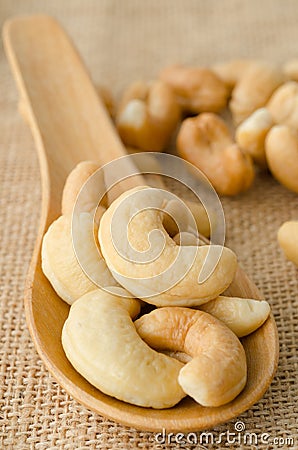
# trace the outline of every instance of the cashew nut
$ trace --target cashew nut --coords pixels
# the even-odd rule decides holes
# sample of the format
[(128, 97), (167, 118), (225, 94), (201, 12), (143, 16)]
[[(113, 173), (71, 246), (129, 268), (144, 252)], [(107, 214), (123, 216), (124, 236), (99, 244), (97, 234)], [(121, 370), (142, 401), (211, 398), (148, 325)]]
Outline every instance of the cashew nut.
[(206, 175), (213, 186), (220, 195), (235, 195), (248, 189), (251, 185), (254, 179), (254, 168), (250, 156), (243, 152), (240, 147), (233, 142), (230, 132), (224, 121), (213, 113), (202, 113), (196, 117), (184, 119), (177, 137), (177, 147), (179, 155), (196, 166)]
[(203, 245), (203, 242), (194, 234), (190, 232), (186, 232), (184, 231), (177, 233), (173, 238), (174, 241), (177, 245), (182, 246), (196, 246)]
[[(85, 162), (79, 164), (70, 174), (66, 182), (63, 193), (62, 206), (63, 215), (61, 216), (51, 224), (44, 236), (42, 244), (42, 270), (59, 296), (65, 301), (70, 304), (86, 293), (93, 290), (97, 287), (84, 273), (78, 261), (74, 250), (71, 229), (72, 214), (74, 203), (83, 184), (98, 167), (96, 163), (90, 162)], [(93, 280), (101, 286), (108, 286), (117, 284), (110, 272), (101, 254), (99, 247), (93, 238), (94, 232), (93, 216), (94, 212), (94, 204), (97, 204), (99, 190), (89, 188), (81, 199), (81, 203), (82, 211), (77, 218), (79, 223), (79, 227), (83, 232), (79, 234), (77, 243), (78, 247), (82, 249), (80, 254), (85, 256)], [(96, 218), (98, 222), (105, 209), (101, 205), (98, 209)], [(82, 265), (85, 261), (81, 260)], [(91, 237), (86, 239), (87, 236)]]
[(266, 139), (265, 144), (266, 157), (269, 169), (275, 178), (282, 184), (289, 189), (297, 193), (298, 193), (298, 136), (297, 132), (284, 125), (275, 125), (269, 132)]
[(111, 118), (114, 118), (115, 114), (115, 104), (113, 96), (111, 91), (105, 86), (101, 85), (97, 85), (96, 88), (97, 92), (108, 112)]
[(265, 106), (267, 102), (273, 93), (283, 81), (283, 77), (281, 72), (271, 65), (258, 63), (250, 66), (235, 87), (232, 93), (232, 97), (229, 105), (233, 116), (234, 123), (237, 125), (252, 114), (255, 110)]
[(235, 60), (231, 60), (227, 62), (219, 63), (212, 66), (212, 70), (219, 78), (223, 80), (227, 87), (232, 90), (245, 74), (250, 66), (256, 63), (258, 61), (246, 59), (237, 59)]
[[(136, 297), (158, 306), (171, 305), (198, 305), (216, 297), (226, 289), (232, 281), (235, 273), (237, 264), (235, 255), (230, 249), (217, 245), (195, 247), (191, 246), (178, 246), (166, 231), (163, 225), (164, 208), (166, 204), (164, 191), (158, 189), (146, 187), (139, 187), (126, 192), (113, 202), (102, 217), (99, 228), (99, 240), (102, 252), (108, 266), (115, 279), (124, 287)], [(204, 272), (206, 268), (208, 275)], [(203, 271), (205, 275), (201, 278)]]
[(207, 68), (195, 67), (188, 67), (180, 65), (174, 65), (164, 68), (160, 74), (160, 78), (170, 86), (171, 86), (175, 93), (178, 101), (183, 111), (194, 113), (197, 113), (207, 111), (217, 112), (221, 110), (226, 106), (229, 93), (229, 91), (222, 80), (213, 72)]
[(298, 82), (290, 81), (285, 83), (276, 90), (270, 99), (266, 107), (267, 107), (273, 119), (276, 124), (281, 124), (286, 125), (293, 128), (294, 130), (298, 130)]
[[(210, 237), (211, 227), (211, 222), (213, 227), (215, 227), (215, 220), (213, 217), (209, 217), (204, 207), (201, 203), (192, 201), (184, 200), (185, 203), (193, 217), (196, 227), (194, 231), (199, 233), (206, 237)], [(185, 222), (185, 224), (182, 231), (187, 231), (190, 225), (187, 221), (187, 217), (181, 209), (180, 202), (178, 201), (172, 200), (168, 202), (164, 210), (166, 214), (164, 216), (163, 224), (167, 232), (172, 236), (176, 235), (178, 232), (177, 224), (174, 222), (173, 217), (175, 217), (181, 223)]]
[[(93, 161), (82, 161), (71, 171), (66, 180), (63, 191), (62, 198), (62, 215), (71, 215), (78, 195), (82, 187), (87, 180), (92, 175), (100, 168), (99, 164)], [(95, 204), (96, 206), (98, 202), (99, 191), (103, 188), (103, 179), (102, 184), (98, 186), (98, 190), (92, 186), (87, 190), (84, 196), (85, 203), (81, 208), (86, 212), (92, 212)]]
[[(71, 231), (71, 218), (67, 216), (60, 216), (57, 220), (52, 223), (44, 236), (42, 246), (42, 270), (59, 296), (65, 301), (70, 304), (86, 293), (95, 289), (96, 285), (86, 276), (79, 263), (75, 252), (73, 246)], [(80, 254), (85, 255), (86, 260), (88, 260), (89, 274), (98, 285), (103, 287), (117, 284), (115, 280), (112, 276), (101, 254), (100, 250), (92, 239), (94, 226), (93, 221), (93, 217), (91, 214), (82, 212), (78, 218), (82, 232), (81, 237), (77, 243), (81, 248)], [(90, 235), (90, 239), (85, 238)], [(81, 264), (85, 263), (82, 259)]]
[(245, 336), (251, 333), (261, 326), (269, 316), (270, 311), (270, 307), (267, 301), (263, 300), (259, 300), (239, 298), (220, 296), (219, 297), (199, 307), (199, 309), (204, 311), (212, 315), (223, 322), (239, 337)]
[[(193, 217), (196, 227), (196, 232), (208, 238), (212, 232), (216, 229), (216, 219), (214, 211), (209, 207), (208, 213), (198, 198), (191, 200), (184, 198), (183, 200)], [(162, 174), (163, 171), (161, 166), (150, 153), (143, 153), (142, 155), (141, 164), (137, 165), (141, 173), (148, 171), (148, 173), (144, 173), (143, 176), (148, 184), (149, 186), (167, 190), (167, 186), (162, 177), (162, 176), (156, 174)], [(173, 217), (178, 218), (181, 225), (184, 218), (185, 226), (183, 231), (186, 231), (188, 224), (187, 217), (181, 209), (181, 202), (173, 200), (166, 204), (164, 219), (163, 223), (168, 233), (172, 236), (178, 233), (177, 226), (172, 218)], [(133, 151), (130, 147), (129, 150), (132, 154)]]
[(93, 385), (105, 393), (126, 402), (145, 407), (160, 408), (171, 407), (180, 401), (185, 395), (178, 383), (178, 375), (183, 364), (176, 360), (153, 350), (141, 339), (135, 328), (132, 318), (138, 314), (140, 309), (139, 302), (131, 298), (127, 298), (127, 292), (120, 288), (114, 288), (114, 294), (96, 290), (85, 295), (76, 301), (72, 306), (62, 332), (62, 344), (67, 357), (77, 371)]
[(297, 81), (298, 83), (298, 59), (296, 58), (292, 58), (294, 59), (291, 59), (286, 62), (285, 63), (282, 68), (284, 74), (286, 78), (290, 80)]
[(235, 133), (235, 138), (236, 142), (245, 152), (249, 154), (256, 163), (262, 167), (266, 167), (267, 166), (265, 150), (265, 139), (269, 130), (273, 125), (273, 120), (269, 111), (265, 108), (260, 108), (253, 113), (238, 126)]
[(246, 383), (247, 375), (246, 354), (239, 340), (233, 332), (221, 322), (207, 313), (180, 307), (169, 307), (157, 309), (135, 321), (136, 329), (143, 340), (154, 349), (164, 349), (183, 352), (192, 356), (192, 360), (180, 370), (178, 378), (179, 383), (183, 390), (203, 406), (220, 406), (234, 399), (242, 390)]
[(170, 139), (172, 134), (178, 123), (180, 116), (180, 109), (178, 105), (174, 94), (169, 86), (161, 81), (158, 80), (152, 83), (140, 82), (134, 83), (124, 94), (116, 119), (118, 131), (125, 145), (137, 148), (146, 151), (160, 151), (164, 150)]
[(283, 251), (287, 259), (288, 259), (298, 266), (298, 221), (287, 221), (279, 228), (278, 233), (278, 240), (279, 244)]

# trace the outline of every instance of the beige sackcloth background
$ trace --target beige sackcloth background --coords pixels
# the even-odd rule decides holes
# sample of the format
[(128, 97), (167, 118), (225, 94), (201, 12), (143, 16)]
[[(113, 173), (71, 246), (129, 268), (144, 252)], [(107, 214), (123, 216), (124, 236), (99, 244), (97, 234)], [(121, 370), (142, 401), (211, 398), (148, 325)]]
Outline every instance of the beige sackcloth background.
[[(41, 199), (39, 170), (34, 144), (29, 131), (17, 112), (17, 91), (2, 49), (1, 50), (0, 73), (0, 178), (1, 184), (0, 235), (0, 296), (1, 300), (0, 333), (0, 448), (16, 450), (25, 449), (47, 450), (99, 449), (200, 448), (186, 443), (157, 444), (154, 433), (137, 431), (120, 425), (91, 412), (74, 401), (52, 378), (36, 353), (26, 326), (23, 305), (23, 286), (37, 231)], [(274, 1), (208, 0), (142, 0), (51, 0), (0, 0), (1, 26), (5, 19), (16, 14), (39, 12), (48, 13), (58, 18), (74, 40), (86, 63), (95, 82), (107, 85), (117, 96), (129, 82), (138, 78), (153, 78), (166, 63), (179, 62), (207, 65), (226, 58), (243, 57), (262, 58), (280, 63), (298, 54), (298, 2), (289, 0)], [(223, 200), (230, 246), (235, 250), (244, 268), (256, 283), (270, 303), (278, 326), (280, 341), (280, 359), (277, 373), (270, 388), (258, 403), (239, 417), (212, 430), (216, 440), (221, 432), (233, 432), (236, 419), (244, 422), (247, 433), (270, 434), (269, 444), (258, 443), (259, 449), (298, 448), (297, 422), (298, 382), (297, 378), (298, 272), (294, 265), (286, 261), (277, 244), (276, 233), (279, 226), (285, 220), (298, 218), (298, 196), (282, 187), (269, 176), (264, 174), (257, 177), (253, 188), (241, 196)], [(206, 448), (255, 448), (241, 443), (229, 444), (223, 442)], [(286, 442), (286, 438), (292, 438), (292, 445)], [(274, 443), (273, 438), (279, 438), (279, 443)]]

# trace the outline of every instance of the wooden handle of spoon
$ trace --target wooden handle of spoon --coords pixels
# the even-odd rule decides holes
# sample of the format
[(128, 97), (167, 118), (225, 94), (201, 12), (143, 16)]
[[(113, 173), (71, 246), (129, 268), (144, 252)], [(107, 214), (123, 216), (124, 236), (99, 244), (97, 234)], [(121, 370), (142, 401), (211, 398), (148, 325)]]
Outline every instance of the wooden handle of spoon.
[[(60, 213), (62, 186), (68, 174), (78, 162), (89, 159), (97, 161), (102, 165), (125, 155), (126, 151), (102, 102), (98, 96), (90, 77), (78, 53), (67, 35), (57, 21), (47, 15), (37, 15), (15, 18), (5, 23), (3, 30), (3, 39), (6, 53), (19, 89), (21, 109), (25, 114), (33, 134), (37, 148), (41, 167), (44, 199), (52, 203), (44, 206), (56, 216)], [(137, 185), (146, 184), (140, 175), (119, 184), (117, 194)], [(122, 170), (132, 162), (124, 161)], [(134, 167), (126, 167), (129, 171), (138, 171)]]

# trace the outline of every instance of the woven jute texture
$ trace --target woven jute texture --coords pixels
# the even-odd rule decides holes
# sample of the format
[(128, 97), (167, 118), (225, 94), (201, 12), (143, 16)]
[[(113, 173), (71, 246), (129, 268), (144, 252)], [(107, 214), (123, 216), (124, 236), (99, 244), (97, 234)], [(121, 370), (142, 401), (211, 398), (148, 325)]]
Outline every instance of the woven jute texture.
[[(91, 412), (69, 397), (49, 374), (36, 352), (26, 326), (23, 305), (23, 286), (37, 231), (41, 199), (39, 169), (34, 144), (29, 131), (17, 112), (17, 92), (1, 48), (0, 73), (0, 175), (1, 189), (0, 226), (0, 302), (0, 448), (16, 450), (26, 449), (51, 450), (99, 449), (200, 448), (185, 441), (178, 443), (170, 437), (167, 443), (157, 443), (154, 433), (142, 432), (122, 426)], [(297, 1), (185, 0), (80, 0), (35, 0), (0, 0), (0, 19), (2, 25), (5, 19), (16, 14), (39, 12), (48, 13), (58, 18), (74, 40), (96, 82), (106, 84), (117, 96), (130, 81), (140, 78), (152, 79), (165, 64), (178, 61), (206, 65), (233, 57), (256, 57), (280, 63), (290, 57), (298, 56), (298, 5)], [(287, 220), (298, 218), (298, 196), (288, 191), (267, 175), (258, 175), (253, 188), (239, 197), (223, 200), (226, 217), (229, 244), (236, 252), (244, 268), (256, 283), (270, 303), (277, 323), (280, 341), (280, 356), (278, 369), (271, 386), (262, 399), (249, 410), (236, 419), (212, 430), (215, 442), (219, 440), (220, 433), (233, 432), (236, 420), (244, 422), (246, 432), (258, 434), (258, 449), (298, 448), (297, 421), (298, 382), (297, 377), (298, 273), (293, 264), (287, 262), (277, 244), (276, 235), (279, 225)], [(250, 449), (256, 446), (240, 441), (233, 442), (205, 444), (205, 448)], [(259, 436), (266, 432), (269, 436), (263, 444)]]

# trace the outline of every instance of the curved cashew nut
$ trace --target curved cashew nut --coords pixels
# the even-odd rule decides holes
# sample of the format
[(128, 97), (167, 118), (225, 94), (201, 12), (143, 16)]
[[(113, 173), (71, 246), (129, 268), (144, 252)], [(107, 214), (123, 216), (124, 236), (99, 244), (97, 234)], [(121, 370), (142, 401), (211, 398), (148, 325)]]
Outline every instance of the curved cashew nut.
[(185, 232), (184, 231), (177, 233), (173, 238), (174, 242), (178, 245), (183, 246), (196, 246), (203, 245), (203, 242), (201, 242), (198, 236), (190, 232)]
[(272, 127), (267, 136), (265, 143), (266, 158), (267, 160), (268, 166), (273, 176), (282, 184), (289, 189), (297, 193), (298, 193), (298, 136), (297, 132), (284, 125), (277, 125)]
[[(51, 224), (44, 236), (42, 244), (42, 270), (59, 296), (65, 301), (70, 304), (86, 293), (95, 289), (96, 285), (86, 276), (78, 262), (73, 246), (71, 227), (71, 215), (76, 198), (81, 188), (84, 183), (94, 171), (98, 169), (98, 164), (91, 162), (85, 162), (79, 164), (70, 174), (66, 182), (63, 193), (62, 206), (63, 215), (61, 216)], [(109, 286), (117, 284), (110, 272), (100, 252), (99, 247), (92, 238), (94, 233), (93, 216), (94, 204), (97, 204), (98, 198), (98, 190), (87, 189), (86, 193), (83, 197), (81, 203), (82, 211), (77, 219), (81, 229), (85, 231), (78, 238), (77, 245), (82, 249), (81, 254), (85, 255), (89, 262), (88, 267), (92, 269), (92, 278), (101, 286)], [(105, 209), (99, 206), (97, 213), (97, 220), (99, 220)], [(90, 235), (90, 239), (85, 238)]]
[[(196, 231), (208, 238), (212, 232), (216, 229), (217, 223), (215, 211), (208, 207), (208, 213), (198, 198), (194, 200), (183, 198), (184, 202), (190, 211), (196, 226)], [(158, 173), (162, 174), (162, 167), (151, 154), (147, 153), (142, 154), (141, 164), (138, 165), (140, 172), (149, 171), (143, 175), (149, 186), (167, 190), (167, 187), (162, 177)], [(185, 226), (189, 225), (183, 210), (181, 210), (181, 201), (171, 200), (173, 201), (168, 202), (166, 206), (164, 218), (164, 226), (171, 237), (178, 233), (177, 225), (172, 217), (179, 218), (179, 223), (183, 223), (183, 217), (185, 220)], [(127, 149), (132, 153), (133, 149)]]
[(251, 185), (254, 179), (254, 168), (250, 156), (243, 152), (233, 141), (229, 130), (223, 120), (214, 114), (210, 113), (203, 113), (196, 117), (185, 119), (183, 122), (177, 137), (177, 147), (179, 155), (196, 166), (205, 174), (218, 193), (222, 195), (235, 195), (248, 189)]
[[(78, 262), (73, 247), (71, 232), (71, 221), (69, 217), (65, 216), (60, 216), (57, 220), (52, 223), (44, 236), (42, 246), (42, 268), (43, 272), (50, 282), (52, 286), (59, 296), (65, 301), (70, 304), (86, 293), (96, 289), (96, 285), (86, 276)], [(92, 261), (92, 267), (94, 268), (93, 279), (99, 278), (98, 283), (102, 286), (108, 286), (116, 283), (108, 269), (103, 259), (91, 240), (82, 239), (81, 244), (84, 249), (83, 253)], [(83, 213), (80, 218), (81, 226), (84, 230), (84, 235), (93, 233), (93, 219), (91, 215), (87, 213)]]
[[(81, 189), (84, 184), (100, 167), (99, 163), (92, 161), (83, 161), (78, 164), (70, 173), (67, 178), (64, 187), (62, 195), (62, 215), (66, 215), (71, 216), (76, 200)], [(104, 183), (101, 179), (101, 185), (96, 189), (92, 186), (87, 190), (83, 200), (85, 200), (83, 205), (81, 199), (81, 210), (85, 212), (94, 212), (94, 205), (97, 205), (98, 201), (99, 192), (104, 189)], [(103, 206), (107, 206), (105, 203)]]
[(261, 108), (257, 110), (240, 124), (236, 130), (235, 137), (236, 142), (246, 153), (250, 155), (255, 162), (260, 166), (265, 168), (267, 166), (265, 150), (265, 139), (269, 131), (274, 124), (272, 117), (267, 108)]
[(237, 59), (231, 60), (226, 62), (215, 64), (211, 69), (219, 78), (223, 80), (227, 87), (232, 90), (245, 74), (250, 66), (257, 63), (257, 60), (243, 59)]
[(294, 264), (298, 266), (298, 221), (287, 221), (279, 228), (278, 233), (278, 241), (280, 246), (284, 252), (286, 258), (293, 262)]
[(178, 307), (170, 307), (157, 309), (135, 321), (135, 325), (139, 334), (146, 343), (156, 349), (165, 349), (175, 351), (181, 351), (190, 355), (193, 359), (181, 369), (178, 378), (179, 383), (184, 391), (198, 402), (204, 406), (220, 406), (232, 400), (239, 394), (246, 384), (247, 369), (245, 352), (237, 336), (222, 323), (212, 316), (204, 312)]
[(97, 92), (99, 96), (107, 110), (111, 118), (114, 118), (115, 114), (115, 104), (112, 92), (111, 91), (107, 86), (102, 85), (98, 85), (96, 86), (95, 87)]
[(269, 315), (270, 311), (270, 307), (267, 301), (232, 297), (219, 296), (218, 298), (210, 301), (205, 304), (200, 306), (199, 309), (212, 315), (224, 323), (239, 337), (243, 337), (253, 332), (261, 326), (265, 322)]
[(185, 395), (178, 383), (178, 375), (183, 364), (176, 360), (153, 350), (140, 338), (131, 319), (139, 313), (140, 308), (137, 300), (130, 298), (126, 298), (128, 293), (120, 288), (114, 288), (115, 295), (98, 290), (88, 293), (75, 302), (70, 309), (69, 316), (64, 325), (62, 333), (62, 344), (67, 357), (77, 371), (93, 385), (105, 393), (124, 401), (144, 407), (161, 408), (171, 407), (180, 401)]
[[(237, 264), (235, 254), (228, 248), (216, 245), (195, 247), (183, 246), (178, 246), (168, 234), (163, 225), (163, 221), (165, 202), (164, 191), (146, 187), (140, 187), (128, 191), (115, 200), (104, 214), (101, 220), (99, 230), (99, 241), (104, 258), (115, 279), (124, 287), (136, 297), (158, 306), (171, 305), (198, 305), (216, 297), (228, 287), (233, 279)], [(209, 276), (198, 279), (205, 267)]]
[(160, 74), (160, 78), (171, 87), (177, 96), (177, 100), (183, 110), (187, 112), (197, 113), (207, 111), (218, 112), (226, 106), (229, 93), (229, 91), (222, 80), (213, 72), (210, 69), (198, 67), (188, 67), (180, 65), (171, 65), (171, 66), (164, 68)]
[[(196, 228), (196, 232), (206, 237), (210, 237), (211, 231), (215, 232), (217, 225), (217, 219), (215, 210), (208, 208), (208, 213), (199, 199), (196, 196), (194, 200), (183, 198), (184, 203), (187, 205), (195, 222)], [(162, 174), (163, 170), (161, 165), (155, 157), (156, 153), (152, 154), (148, 153), (142, 153), (142, 157), (139, 163), (138, 159), (136, 163), (145, 180), (149, 186), (167, 190), (167, 187), (161, 175), (156, 174)], [(171, 237), (178, 233), (177, 226), (172, 218), (172, 217), (179, 218), (179, 222), (182, 224), (184, 216), (186, 226), (188, 225), (187, 216), (183, 215), (183, 210), (181, 210), (181, 202), (173, 200), (167, 203), (164, 218), (164, 226)], [(135, 153), (138, 149), (126, 148), (129, 153)]]
[(266, 107), (269, 111), (275, 123), (289, 126), (295, 130), (297, 130), (298, 126), (298, 82), (290, 81), (280, 86), (273, 94), (268, 103)]
[(282, 70), (287, 80), (298, 81), (298, 60), (296, 57), (285, 62), (282, 67)]
[(268, 64), (262, 63), (251, 65), (247, 70), (247, 71), (236, 85), (232, 93), (232, 97), (229, 105), (233, 116), (234, 123), (238, 125), (240, 123), (249, 116), (256, 110), (266, 105), (267, 102), (273, 93), (283, 81), (283, 75), (278, 69)]
[[(184, 200), (186, 205), (190, 211), (194, 220), (196, 229), (192, 231), (197, 232), (201, 234), (206, 237), (210, 237), (211, 227), (212, 226), (214, 230), (215, 225), (216, 226), (214, 217), (209, 217), (207, 211), (201, 203), (192, 201)], [(181, 203), (177, 200), (172, 200), (166, 204), (165, 210), (166, 214), (164, 216), (163, 224), (167, 232), (172, 236), (176, 235), (179, 231), (177, 225), (173, 219), (174, 217), (181, 225), (184, 221), (185, 224), (182, 231), (186, 231), (189, 224), (183, 210), (181, 208)]]
[(123, 141), (126, 145), (146, 151), (163, 151), (170, 139), (172, 134), (178, 123), (180, 116), (180, 109), (175, 98), (174, 94), (168, 85), (159, 80), (151, 83), (141, 82), (137, 82), (132, 85), (123, 96), (119, 110), (117, 114), (116, 122), (118, 131)]

